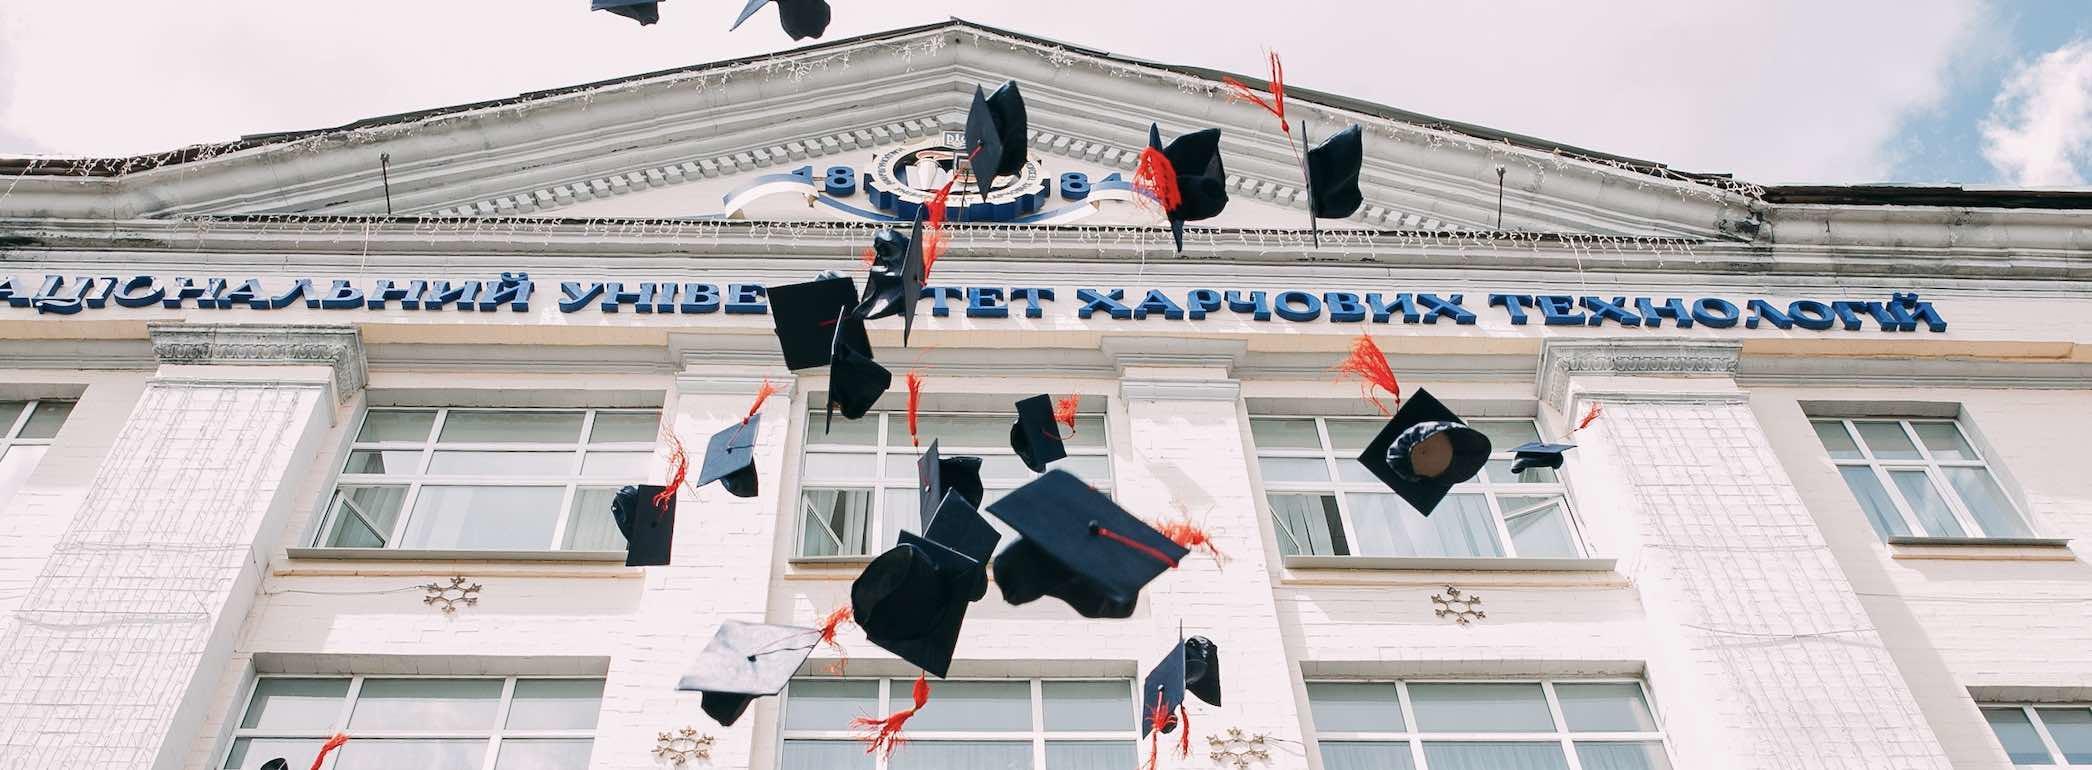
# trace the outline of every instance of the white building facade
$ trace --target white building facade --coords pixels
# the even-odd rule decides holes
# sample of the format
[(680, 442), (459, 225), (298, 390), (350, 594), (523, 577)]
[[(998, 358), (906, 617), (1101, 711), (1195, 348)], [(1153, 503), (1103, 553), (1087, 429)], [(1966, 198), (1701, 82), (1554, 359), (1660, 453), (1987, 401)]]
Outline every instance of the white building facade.
[[(1310, 235), (1291, 149), (1263, 110), (1229, 101), (1214, 72), (1152, 64), (954, 20), (732, 62), (142, 159), (0, 161), (0, 626), (0, 768), (254, 768), (279, 755), (298, 768), (336, 731), (352, 736), (330, 767), (653, 769), (1134, 768), (1146, 760), (1132, 686), (1186, 632), (1220, 644), (1226, 705), (1193, 704), (1188, 757), (1165, 736), (1159, 767), (1306, 770), (1369, 768), (1999, 768), (2092, 762), (2092, 488), (2079, 451), (2092, 416), (2092, 195), (1927, 188), (1759, 187), (1294, 89), (1290, 108), (1319, 134), (1353, 122), (1366, 127), (1365, 208)], [(818, 652), (789, 690), (722, 728), (674, 683), (723, 620), (818, 625), (869, 559), (917, 524), (901, 372), (923, 375), (922, 437), (985, 459), (990, 499), (1030, 478), (1006, 446), (1013, 401), (1040, 393), (1083, 396), (1067, 468), (1143, 518), (1202, 521), (1225, 559), (1197, 556), (1149, 585), (1132, 619), (1085, 620), (1057, 602), (975, 604), (951, 670), (890, 760), (864, 754), (846, 722), (902, 708), (915, 671), (846, 628), (847, 667)], [(831, 269), (859, 275), (870, 235), (924, 192), (907, 174), (961, 125), (973, 88), (1014, 78), (1026, 89), (1034, 166), (950, 233), (907, 348), (896, 320), (872, 322), (872, 342), (897, 383), (875, 414), (822, 432), (826, 373), (784, 369), (761, 290)], [(1423, 387), (1488, 432), (1499, 450), (1537, 438), (1578, 443), (1562, 470), (1510, 474), (1508, 452), (1426, 519), (1403, 507), (1350, 460), (1385, 417), (1331, 371), (1363, 332), (1385, 349), (1407, 395)], [(606, 501), (619, 485), (664, 481), (671, 433), (692, 448), (744, 415), (764, 382), (756, 497), (683, 489), (670, 567), (628, 567)], [(1152, 118), (1169, 134), (1221, 126), (1232, 201), (1222, 218), (1192, 225), (1180, 257), (1156, 217), (1122, 190)]]

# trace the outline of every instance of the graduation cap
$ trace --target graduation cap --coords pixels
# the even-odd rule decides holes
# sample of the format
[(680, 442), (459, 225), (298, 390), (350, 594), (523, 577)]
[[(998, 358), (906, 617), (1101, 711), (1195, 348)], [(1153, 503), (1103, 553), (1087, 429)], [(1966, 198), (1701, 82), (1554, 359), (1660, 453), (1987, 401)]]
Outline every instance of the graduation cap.
[(1007, 81), (991, 95), (977, 86), (967, 119), (962, 154), (973, 157), (971, 166), (980, 188), (985, 191), (994, 178), (1019, 174), (1028, 159), (1027, 111), (1016, 81)]
[(830, 382), (824, 432), (832, 428), (833, 417), (839, 409), (848, 420), (861, 419), (893, 383), (891, 373), (873, 360), (869, 343), (859, 341), (865, 337), (864, 322), (842, 309), (837, 311), (829, 366)]
[[(778, 4), (780, 22), (783, 29), (793, 40), (822, 37), (831, 19), (831, 10), (826, 0), (774, 0)], [(764, 6), (772, 0), (749, 0), (729, 30), (735, 30)]]
[(1118, 506), (1110, 498), (1065, 471), (1052, 470), (989, 505), (988, 510), (1018, 532), (1021, 538), (994, 558), (996, 579), (1006, 601), (1018, 606), (1048, 595), (1060, 598), (1085, 617), (1126, 618), (1134, 612), (1141, 588), (1185, 557), (1190, 552)]
[(1043, 394), (1016, 401), (1017, 418), (1011, 429), (1010, 437), (1011, 447), (1023, 463), (1035, 473), (1044, 472), (1047, 464), (1067, 457), (1065, 443), (1056, 424), (1054, 405), (1049, 395)]
[(1210, 705), (1221, 706), (1217, 644), (1201, 635), (1180, 640), (1173, 649), (1145, 678), (1141, 692), (1142, 735), (1146, 736), (1155, 731), (1171, 732), (1179, 725), (1175, 714), (1182, 709), (1187, 691)]
[(938, 440), (934, 440), (918, 462), (919, 514), (925, 525), (935, 516), (948, 493), (957, 492), (966, 503), (977, 508), (981, 501), (984, 489), (980, 474), (983, 461), (980, 457), (964, 456), (942, 457)]
[(954, 491), (945, 495), (935, 511), (929, 517), (924, 532), (925, 537), (983, 564), (989, 562), (1003, 535), (991, 526), (971, 503)]
[(259, 770), (288, 770), (288, 764), (286, 759), (280, 757), (269, 760), (262, 765)]
[(1471, 479), (1485, 465), (1492, 448), (1487, 436), (1472, 428), (1427, 392), (1421, 389), (1403, 403), (1385, 427), (1370, 441), (1357, 461), (1426, 517), (1454, 485)]
[(1565, 461), (1564, 453), (1568, 450), (1575, 448), (1576, 444), (1560, 443), (1549, 443), (1536, 441), (1523, 444), (1513, 449), (1515, 458), (1510, 470), (1513, 475), (1518, 474), (1530, 468), (1539, 467), (1558, 469), (1562, 467)]
[(851, 598), (854, 620), (871, 642), (940, 678), (947, 674), (968, 603), (985, 596), (987, 580), (981, 562), (933, 540), (902, 531), (897, 545), (873, 560), (852, 584)]
[(654, 485), (628, 485), (617, 491), (612, 502), (612, 512), (618, 528), (626, 540), (628, 553), (625, 566), (662, 566), (670, 564), (670, 554), (674, 529), (675, 499), (669, 487)]
[(874, 320), (901, 313), (901, 281), (904, 263), (912, 239), (895, 228), (887, 227), (875, 234), (871, 248), (873, 254), (866, 286), (854, 314), (865, 320)]
[(838, 344), (837, 332), (847, 332), (847, 343), (870, 358), (870, 344), (861, 321), (853, 326), (843, 328), (836, 319), (853, 308), (857, 301), (854, 280), (839, 276), (768, 288), (768, 292), (775, 330), (788, 368), (794, 371), (828, 365)]
[(732, 726), (756, 698), (773, 695), (782, 691), (819, 643), (820, 630), (794, 626), (750, 623), (729, 619), (722, 623), (712, 639), (675, 686), (678, 691), (698, 691), (703, 693), (701, 705), (704, 711), (723, 726)]
[(643, 26), (659, 22), (658, 4), (661, 0), (591, 0), (591, 9), (608, 11), (614, 14), (635, 20)]
[(1210, 128), (1181, 135), (1165, 146), (1161, 143), (1159, 125), (1151, 123), (1148, 149), (1142, 152), (1140, 168), (1136, 172), (1135, 186), (1153, 194), (1163, 204), (1168, 216), (1177, 251), (1182, 252), (1183, 226), (1185, 222), (1209, 219), (1220, 214), (1229, 201), (1225, 188), (1226, 177), (1219, 149), (1220, 129)]
[(760, 414), (751, 414), (745, 421), (736, 423), (713, 435), (709, 440), (699, 478), (695, 484), (700, 487), (718, 480), (729, 494), (742, 499), (758, 495), (758, 479), (754, 465), (753, 451), (760, 424)]
[[(1316, 220), (1320, 218), (1340, 219), (1351, 216), (1362, 204), (1363, 200), (1359, 185), (1359, 177), (1363, 159), (1362, 132), (1358, 125), (1354, 124), (1306, 150), (1305, 163), (1309, 196), (1310, 224), (1319, 245), (1319, 232)], [(1302, 143), (1308, 142), (1306, 122), (1302, 120)]]

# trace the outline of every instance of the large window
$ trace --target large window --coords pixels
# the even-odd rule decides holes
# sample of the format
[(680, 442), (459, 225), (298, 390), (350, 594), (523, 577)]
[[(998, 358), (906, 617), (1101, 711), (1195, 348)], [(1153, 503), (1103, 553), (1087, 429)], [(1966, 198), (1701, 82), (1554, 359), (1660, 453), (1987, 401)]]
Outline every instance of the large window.
[(2029, 537), (2033, 534), (1984, 461), (1954, 420), (1816, 419), (1811, 424), (1877, 533), (1884, 538), (1916, 536), (1943, 537)]
[(1324, 770), (1669, 770), (1663, 734), (1639, 681), (1592, 681), (1486, 682), (1308, 682), (1307, 689)]
[(2017, 767), (2092, 766), (2092, 706), (2037, 705), (1985, 705), (1982, 710), (1992, 730)]
[[(911, 445), (904, 412), (873, 413), (858, 421), (836, 420), (833, 431), (824, 433), (825, 414), (817, 409), (809, 415), (801, 483), (799, 557), (859, 556), (881, 552), (897, 542), (900, 530), (920, 531), (917, 465), (921, 450)], [(942, 456), (969, 455), (983, 457), (984, 506), (1035, 477), (1009, 448), (1010, 415), (926, 413), (918, 415), (918, 431), (925, 443), (936, 437)], [(1066, 442), (1069, 457), (1053, 464), (1109, 494), (1112, 480), (1102, 415), (1081, 415)], [(1001, 529), (1001, 522), (989, 516), (990, 523)]]
[(367, 412), (343, 467), (317, 542), (318, 546), (360, 548), (528, 550), (621, 550), (626, 546), (609, 511), (614, 492), (622, 485), (645, 481), (661, 422), (659, 410), (373, 409)]
[(784, 699), (783, 740), (779, 770), (1122, 770), (1139, 765), (1138, 740), (1139, 719), (1133, 705), (1133, 683), (1129, 680), (1051, 680), (933, 681), (931, 703), (906, 724), (906, 742), (888, 760), (867, 754), (849, 724), (855, 716), (883, 716), (908, 706), (913, 680), (802, 679), (791, 682)]
[(1533, 420), (1471, 420), (1468, 424), (1489, 436), (1495, 455), (1472, 481), (1457, 485), (1429, 517), (1420, 515), (1356, 461), (1359, 454), (1387, 422), (1372, 419), (1258, 417), (1250, 422), (1266, 498), (1271, 510), (1282, 553), (1289, 555), (1345, 556), (1514, 557), (1577, 557), (1584, 554), (1560, 478), (1552, 468), (1530, 468), (1512, 475), (1512, 447), (1539, 439)]
[(0, 507), (4, 505), (39, 462), (73, 407), (73, 402), (43, 400), (39, 401), (0, 401)]
[(256, 680), (221, 766), (230, 770), (256, 770), (272, 758), (284, 757), (293, 768), (305, 768), (332, 734), (347, 731), (353, 740), (329, 756), (330, 770), (560, 770), (587, 768), (603, 689), (602, 679), (500, 678), (335, 678), (267, 677)]

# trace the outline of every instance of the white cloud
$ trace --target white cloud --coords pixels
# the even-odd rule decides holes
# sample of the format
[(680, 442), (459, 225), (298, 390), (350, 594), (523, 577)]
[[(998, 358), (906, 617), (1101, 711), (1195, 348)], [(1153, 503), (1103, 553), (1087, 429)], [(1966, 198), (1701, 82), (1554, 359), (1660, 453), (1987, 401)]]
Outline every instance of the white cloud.
[(2023, 186), (2073, 186), (2086, 184), (2086, 170), (2092, 167), (2092, 38), (2082, 38), (2020, 66), (2007, 79), (1981, 126), (1984, 158), (2005, 177)]
[[(1462, 121), (1703, 171), (1732, 171), (1752, 180), (1857, 181), (1884, 177), (1892, 167), (1887, 148), (1905, 117), (1941, 99), (1950, 63), (1990, 21), (1984, 0), (1774, 0), (1721, 4), (1669, 0), (1430, 2), (1419, 0), (977, 0), (837, 0), (829, 39), (938, 20), (955, 13), (980, 22), (1152, 60), (1258, 72), (1265, 47), (1281, 51), (1296, 84)], [(16, 67), (0, 66), (0, 81), (14, 81), (13, 104), (0, 106), (0, 125), (55, 151), (88, 154), (148, 152), (245, 134), (304, 128), (780, 49), (789, 46), (768, 10), (729, 36), (731, 3), (673, 0), (653, 28), (585, 9), (585, 0), (360, 0), (354, 3), (287, 3), (280, 0), (215, 0), (209, 3), (103, 0), (12, 4), (4, 34)], [(0, 153), (27, 149), (0, 136)]]

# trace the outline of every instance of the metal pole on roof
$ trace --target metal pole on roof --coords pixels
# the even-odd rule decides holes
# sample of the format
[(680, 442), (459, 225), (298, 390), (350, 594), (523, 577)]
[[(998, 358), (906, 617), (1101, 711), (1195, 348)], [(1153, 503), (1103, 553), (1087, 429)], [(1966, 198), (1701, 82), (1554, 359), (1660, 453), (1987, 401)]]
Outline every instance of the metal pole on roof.
[(390, 157), (389, 153), (381, 153), (380, 159), (381, 163), (381, 177), (383, 184), (387, 216), (394, 215), (389, 182), (389, 163)]

